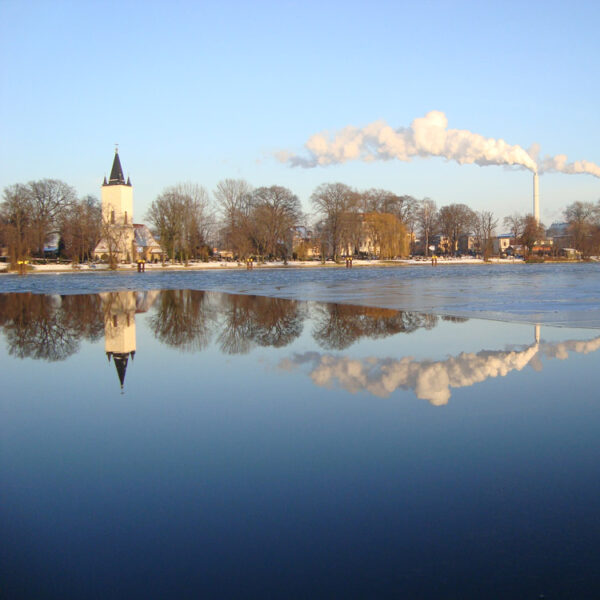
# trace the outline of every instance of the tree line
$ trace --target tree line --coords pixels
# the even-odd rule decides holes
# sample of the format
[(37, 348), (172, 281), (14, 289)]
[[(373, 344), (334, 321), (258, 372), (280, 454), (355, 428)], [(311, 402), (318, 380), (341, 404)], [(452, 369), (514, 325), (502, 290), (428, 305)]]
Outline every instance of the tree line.
[[(304, 258), (317, 248), (321, 258), (374, 254), (383, 259), (418, 253), (429, 255), (431, 247), (444, 238), (443, 252), (455, 253), (462, 237), (471, 236), (474, 250), (485, 256), (492, 254), (492, 241), (499, 223), (491, 211), (474, 211), (464, 204), (459, 203), (438, 207), (431, 198), (418, 199), (382, 189), (357, 190), (343, 183), (327, 183), (317, 186), (310, 198), (312, 214), (303, 214), (299, 198), (288, 188), (276, 185), (254, 188), (244, 179), (224, 179), (218, 183), (212, 195), (201, 185), (186, 183), (168, 187), (155, 198), (144, 217), (170, 260), (208, 259), (214, 246), (228, 250), (239, 260), (254, 256), (277, 259)], [(45, 248), (51, 239), (59, 239), (58, 254), (65, 259), (80, 262), (91, 259), (100, 238), (108, 236), (109, 224), (103, 223), (100, 202), (95, 196), (78, 197), (74, 188), (55, 178), (4, 187), (0, 211), (0, 245), (6, 248), (11, 262), (45, 255)], [(566, 227), (562, 233), (569, 245), (586, 255), (600, 254), (600, 200), (596, 203), (574, 201), (564, 211)], [(515, 214), (505, 218), (503, 224), (510, 232), (513, 244), (519, 244), (531, 251), (535, 243), (545, 237), (545, 230), (532, 216)], [(299, 231), (295, 245), (292, 241), (294, 230)]]
[(33, 257), (43, 257), (45, 247), (54, 238), (58, 239), (60, 254), (69, 260), (82, 261), (91, 258), (91, 254), (100, 237), (101, 227), (101, 208), (98, 199), (92, 196), (78, 197), (74, 188), (59, 180), (53, 179), (44, 179), (23, 184), (15, 184), (4, 188), (2, 201), (0, 205), (0, 245), (6, 247), (11, 262)]

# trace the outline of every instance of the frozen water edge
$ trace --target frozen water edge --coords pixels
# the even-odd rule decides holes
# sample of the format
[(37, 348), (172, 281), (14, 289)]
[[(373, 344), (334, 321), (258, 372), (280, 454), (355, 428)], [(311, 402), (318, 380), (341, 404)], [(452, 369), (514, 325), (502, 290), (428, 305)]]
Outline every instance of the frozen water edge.
[(207, 290), (307, 300), (353, 304), (437, 314), (572, 327), (600, 328), (600, 263), (581, 264), (497, 265), (457, 265), (444, 269), (420, 266), (378, 267), (356, 269), (302, 268), (213, 271), (182, 271), (135, 273), (118, 272), (47, 274), (20, 276), (6, 275), (0, 276), (0, 292), (25, 292), (55, 294), (76, 294), (123, 290), (180, 289)]

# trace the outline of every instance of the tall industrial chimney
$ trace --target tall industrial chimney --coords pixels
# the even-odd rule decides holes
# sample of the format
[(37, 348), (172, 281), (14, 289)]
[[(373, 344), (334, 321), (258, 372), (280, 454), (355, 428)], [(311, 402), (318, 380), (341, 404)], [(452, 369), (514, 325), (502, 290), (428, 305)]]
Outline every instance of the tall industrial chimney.
[(538, 225), (540, 221), (539, 204), (539, 182), (538, 173), (535, 171), (533, 179), (533, 215), (535, 219)]

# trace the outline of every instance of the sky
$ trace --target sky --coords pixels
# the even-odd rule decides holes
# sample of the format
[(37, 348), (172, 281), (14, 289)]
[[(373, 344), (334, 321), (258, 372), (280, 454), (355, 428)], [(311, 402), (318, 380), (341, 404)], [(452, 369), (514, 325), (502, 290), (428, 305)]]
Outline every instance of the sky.
[[(397, 130), (435, 110), (445, 114), (450, 129), (461, 129), (528, 149), (538, 143), (541, 156), (568, 155), (569, 161), (586, 160), (600, 165), (600, 80), (598, 74), (600, 2), (584, 2), (350, 2), (304, 1), (244, 2), (81, 2), (0, 0), (0, 188), (42, 178), (62, 179), (83, 195), (100, 195), (101, 180), (110, 172), (116, 142), (125, 174), (130, 175), (134, 187), (135, 221), (142, 222), (149, 205), (164, 188), (182, 182), (199, 183), (211, 193), (222, 178), (244, 178), (253, 186), (284, 185), (298, 195), (307, 214), (312, 211), (310, 196), (319, 184), (340, 181), (358, 189), (383, 188), (399, 194), (433, 198), (439, 207), (461, 201), (475, 210), (490, 210), (498, 217), (532, 211), (532, 173), (524, 168), (462, 164), (439, 157), (365, 161), (360, 159), (311, 168), (295, 167), (276, 158), (281, 151), (310, 159), (307, 141), (323, 131), (332, 136), (349, 126), (360, 128), (381, 120)], [(562, 220), (563, 209), (575, 200), (594, 202), (600, 200), (600, 177), (545, 172), (540, 178), (540, 214), (545, 225)]]

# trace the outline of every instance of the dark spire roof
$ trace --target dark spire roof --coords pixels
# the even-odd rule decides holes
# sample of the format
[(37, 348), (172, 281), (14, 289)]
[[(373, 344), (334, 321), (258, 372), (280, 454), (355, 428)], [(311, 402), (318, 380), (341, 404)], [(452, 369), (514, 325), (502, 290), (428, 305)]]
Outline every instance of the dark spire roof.
[(120, 382), (122, 388), (123, 388), (126, 372), (128, 361), (128, 354), (123, 354), (119, 353), (117, 354), (113, 354), (113, 358), (114, 362)]
[(115, 154), (108, 184), (105, 183), (104, 185), (125, 185), (132, 186), (129, 178), (126, 184), (118, 152), (119, 149), (115, 150)]

